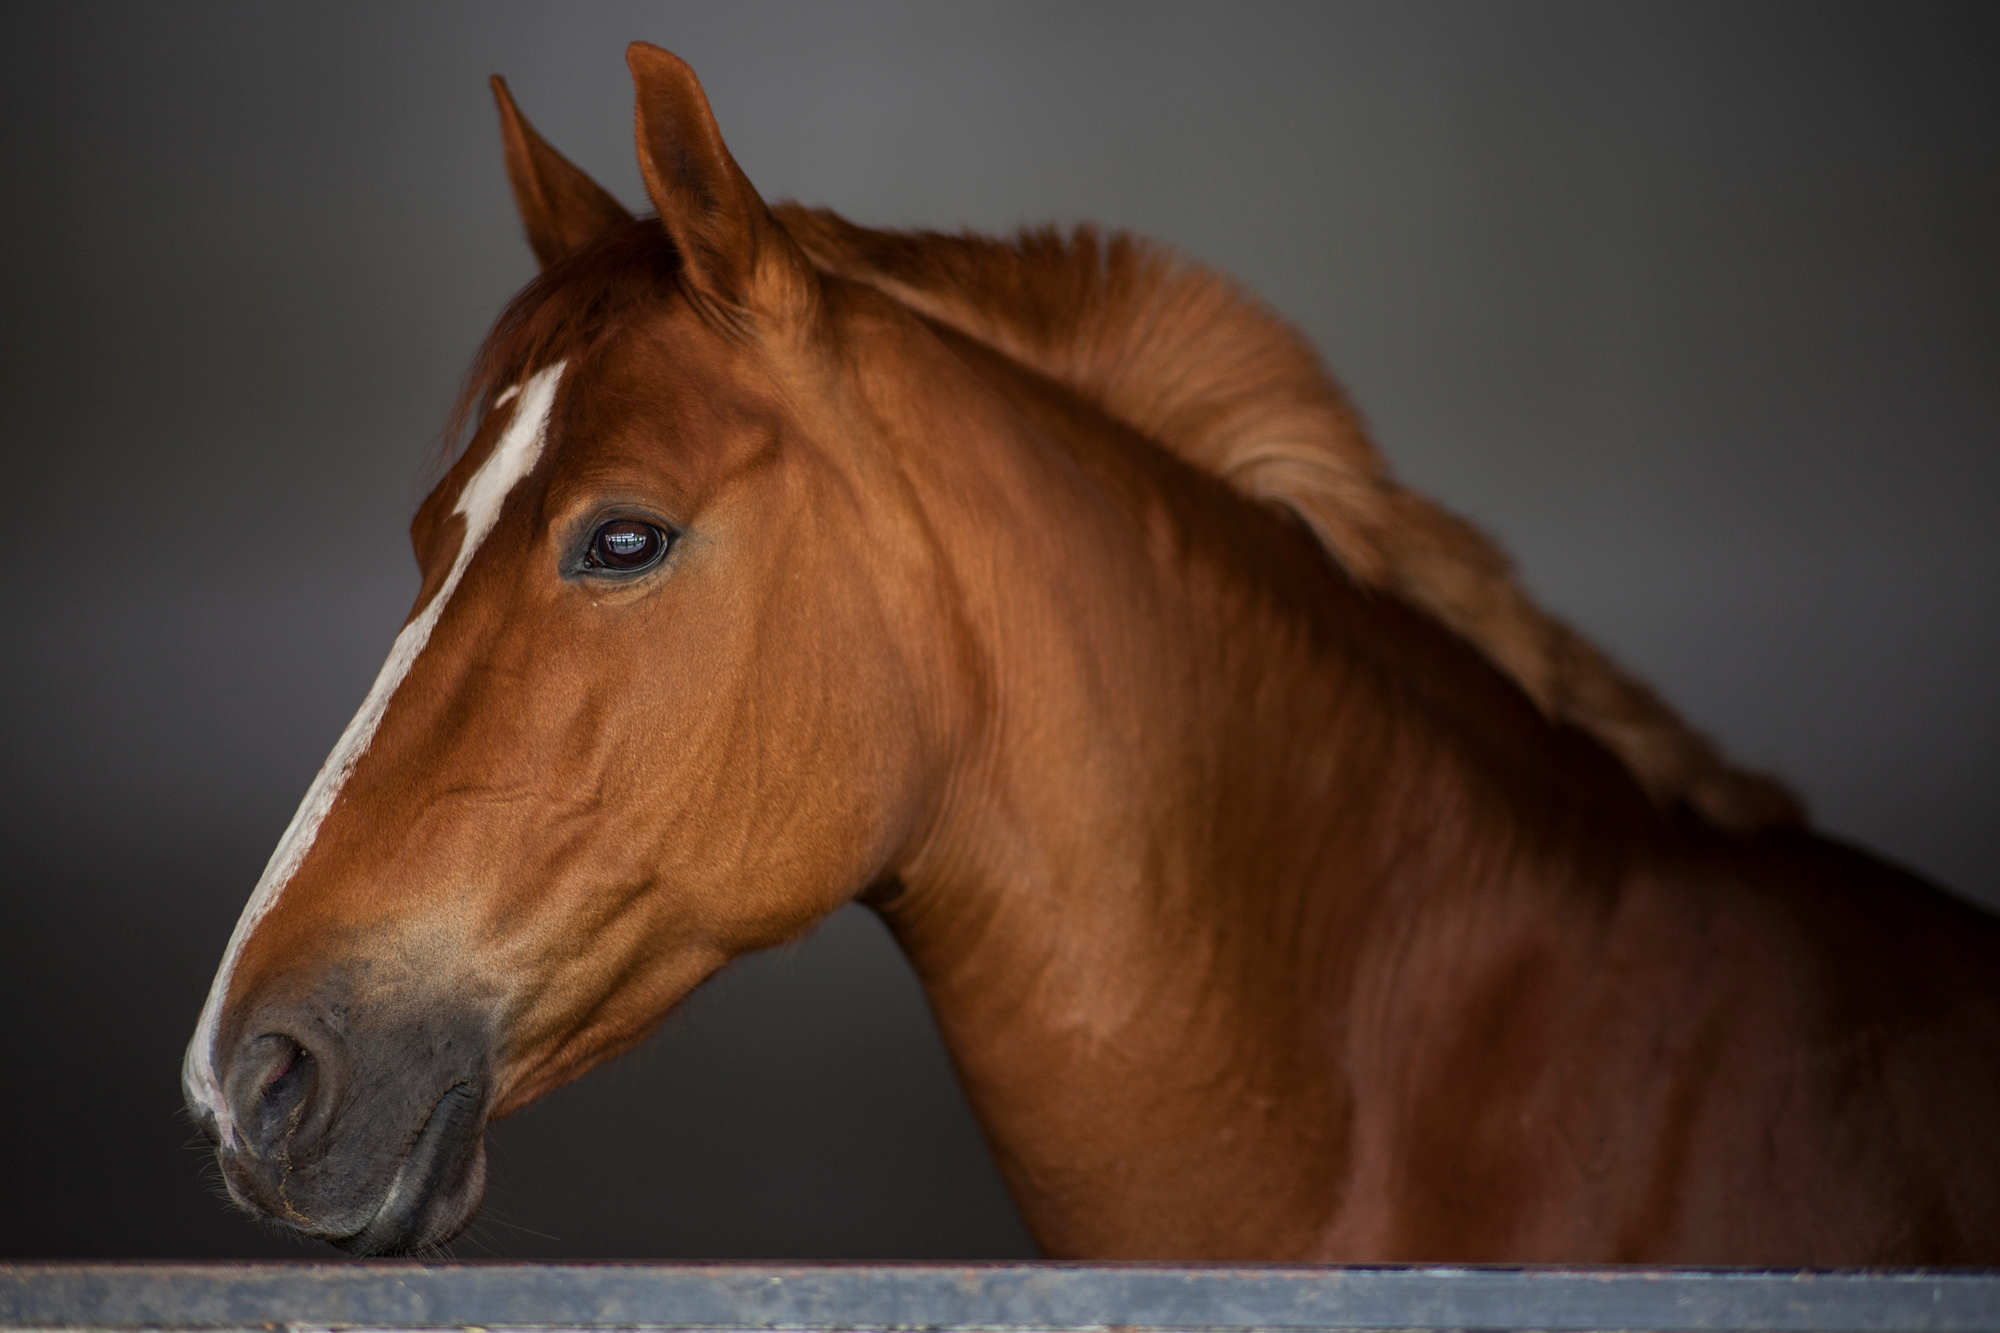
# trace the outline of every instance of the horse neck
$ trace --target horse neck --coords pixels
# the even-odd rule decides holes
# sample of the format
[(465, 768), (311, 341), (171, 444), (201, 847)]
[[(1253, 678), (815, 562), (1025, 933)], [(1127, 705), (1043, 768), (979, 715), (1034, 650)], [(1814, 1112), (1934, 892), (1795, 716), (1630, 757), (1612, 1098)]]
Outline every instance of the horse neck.
[(934, 530), (974, 534), (954, 575), (978, 649), (970, 715), (933, 829), (880, 909), (921, 977), (969, 1096), (1035, 1237), (1050, 1254), (1303, 1256), (1336, 1218), (1348, 1177), (1358, 1091), (1341, 1052), (1354, 997), (1394, 962), (1394, 941), (1465, 895), (1561, 893), (1593, 859), (1627, 854), (1622, 834), (1650, 821), (1636, 788), (1594, 743), (1547, 727), (1524, 698), (1459, 641), (1396, 602), (1359, 593), (1289, 517), (1246, 500), (997, 358), (982, 367), (1020, 424), (981, 455), (1007, 460), (984, 491), (931, 516)]

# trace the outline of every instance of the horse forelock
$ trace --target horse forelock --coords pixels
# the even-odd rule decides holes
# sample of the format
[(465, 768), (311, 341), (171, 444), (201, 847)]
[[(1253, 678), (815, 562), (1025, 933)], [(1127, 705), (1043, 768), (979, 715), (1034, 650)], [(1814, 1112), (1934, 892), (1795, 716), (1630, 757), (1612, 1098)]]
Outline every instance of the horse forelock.
[(1397, 482), (1347, 398), (1301, 333), (1228, 280), (1129, 233), (1042, 228), (1004, 240), (969, 234), (876, 231), (856, 226), (827, 211), (781, 204), (775, 214), (821, 269), (868, 285), (1068, 385), (1142, 434), (1249, 495), (1296, 511), (1332, 558), (1360, 585), (1401, 598), (1466, 640), (1554, 721), (1576, 727), (1608, 748), (1661, 807), (1685, 806), (1719, 827), (1746, 831), (1801, 821), (1798, 802), (1776, 781), (1735, 768), (1647, 687), (1525, 595), (1500, 549), (1471, 525)]
[(474, 357), (455, 398), (442, 438), (445, 449), (456, 450), (470, 423), (498, 404), (496, 395), (543, 367), (561, 361), (575, 366), (592, 347), (674, 292), (681, 265), (677, 251), (656, 218), (645, 216), (598, 239), (540, 273), (508, 303)]
[(514, 403), (512, 415), (489, 453), (462, 485), (450, 513), (463, 519), (463, 535), (444, 580), (397, 636), (371, 688), (314, 779), (262, 873), (234, 929), (187, 1052), (182, 1078), (190, 1100), (213, 1115), (217, 1136), (227, 1144), (235, 1135), (233, 1115), (214, 1068), (214, 1043), (239, 960), (250, 937), (273, 908), (311, 850), (323, 823), (372, 741), (396, 693), (421, 654), (475, 554), (496, 523), (507, 496), (534, 467), (543, 450), (552, 409), (565, 366), (558, 360), (494, 397), (493, 409)]

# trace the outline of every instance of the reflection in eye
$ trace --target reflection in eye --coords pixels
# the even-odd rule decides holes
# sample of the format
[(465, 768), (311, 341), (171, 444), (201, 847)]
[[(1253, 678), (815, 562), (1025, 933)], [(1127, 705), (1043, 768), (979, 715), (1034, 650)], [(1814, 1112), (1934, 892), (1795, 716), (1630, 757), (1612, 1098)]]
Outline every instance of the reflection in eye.
[(650, 524), (634, 520), (614, 520), (600, 526), (593, 535), (585, 561), (586, 567), (625, 571), (643, 569), (658, 560), (667, 549), (668, 539), (662, 531)]

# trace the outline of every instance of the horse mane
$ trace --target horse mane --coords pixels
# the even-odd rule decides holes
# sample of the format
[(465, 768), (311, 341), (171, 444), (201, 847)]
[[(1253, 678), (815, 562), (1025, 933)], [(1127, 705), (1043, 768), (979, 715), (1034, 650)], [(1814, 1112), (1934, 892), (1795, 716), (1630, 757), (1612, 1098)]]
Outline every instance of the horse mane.
[[(1686, 807), (1721, 828), (1743, 832), (1803, 822), (1798, 801), (1774, 780), (1735, 768), (1649, 689), (1521, 591), (1505, 553), (1471, 525), (1396, 481), (1352, 406), (1301, 333), (1226, 279), (1130, 233), (1041, 228), (1011, 238), (865, 229), (828, 212), (787, 204), (772, 210), (780, 223), (822, 271), (864, 284), (1061, 382), (1165, 448), (1247, 494), (1295, 511), (1341, 568), (1362, 587), (1400, 598), (1459, 635), (1519, 686), (1549, 720), (1587, 732), (1616, 756), (1660, 808)], [(504, 311), (465, 379), (444, 438), (454, 442), (482, 403), (535, 367), (578, 352), (623, 326), (673, 289), (680, 262), (658, 221), (641, 217), (543, 271)]]
[(1073, 388), (1111, 415), (1246, 494), (1298, 513), (1339, 566), (1364, 588), (1397, 596), (1458, 634), (1518, 685), (1548, 719), (1589, 733), (1617, 757), (1660, 808), (1685, 806), (1719, 828), (1745, 832), (1804, 821), (1798, 801), (1776, 781), (1734, 767), (1651, 690), (1524, 594), (1503, 551), (1470, 524), (1396, 481), (1352, 406), (1303, 335), (1230, 281), (1130, 233), (1040, 228), (1004, 240), (969, 234), (879, 231), (858, 227), (830, 212), (786, 204), (773, 213), (817, 267), (860, 282)]

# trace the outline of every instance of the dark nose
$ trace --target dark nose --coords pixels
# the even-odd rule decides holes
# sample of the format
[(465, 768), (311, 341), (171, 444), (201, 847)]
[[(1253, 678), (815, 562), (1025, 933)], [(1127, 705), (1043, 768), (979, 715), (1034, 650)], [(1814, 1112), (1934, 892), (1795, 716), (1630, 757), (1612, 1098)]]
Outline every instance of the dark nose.
[(242, 1148), (257, 1158), (280, 1161), (294, 1158), (323, 1132), (333, 1093), (334, 1071), (326, 1037), (317, 1034), (311, 1044), (292, 1031), (276, 1030), (257, 1033), (244, 1040), (225, 1067), (224, 1085)]
[(251, 1212), (360, 1253), (403, 1252), (447, 1241), (477, 1210), (484, 1186), (483, 1132), (489, 1107), (491, 1034), (488, 1011), (437, 999), (415, 988), (358, 1001), (337, 976), (312, 984), (272, 985), (244, 1000), (239, 1015), (225, 1017), (214, 1066), (228, 1126), (218, 1128), (217, 1161), (232, 1198)]
[[(216, 1144), (223, 1179), (235, 1200), (256, 1214), (297, 1221), (301, 1199), (314, 1192), (333, 1144), (347, 1063), (345, 1040), (305, 1005), (280, 999), (253, 1006), (215, 1064), (233, 1130)], [(330, 1223), (334, 1229), (348, 1229), (347, 1209)]]

